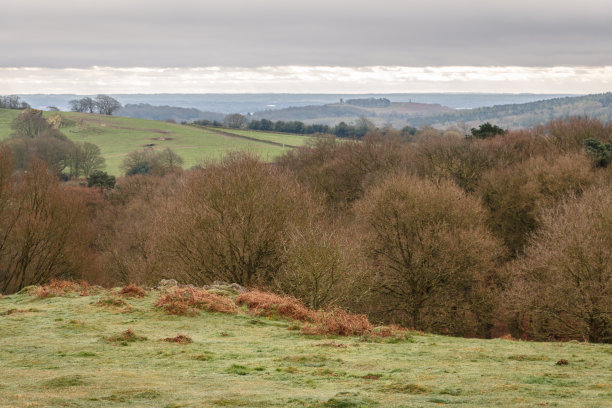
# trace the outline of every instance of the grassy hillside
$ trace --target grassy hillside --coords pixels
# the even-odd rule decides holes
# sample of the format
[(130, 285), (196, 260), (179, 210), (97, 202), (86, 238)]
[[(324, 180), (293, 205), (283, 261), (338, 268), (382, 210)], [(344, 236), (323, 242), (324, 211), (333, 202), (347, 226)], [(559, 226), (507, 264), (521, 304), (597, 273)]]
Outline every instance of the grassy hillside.
[(12, 132), (11, 126), (11, 122), (17, 117), (20, 111), (18, 110), (0, 109), (0, 141), (5, 139), (9, 137)]
[[(156, 150), (171, 148), (185, 159), (185, 169), (203, 161), (217, 159), (232, 151), (248, 151), (260, 156), (265, 160), (270, 160), (286, 151), (287, 147), (266, 143), (267, 140), (278, 142), (287, 138), (287, 143), (293, 145), (303, 144), (306, 138), (300, 136), (250, 131), (251, 140), (201, 128), (157, 121), (93, 114), (73, 113), (61, 113), (65, 124), (60, 130), (73, 141), (90, 142), (99, 146), (106, 161), (106, 169), (110, 174), (120, 175), (119, 166), (126, 155), (131, 151), (149, 148)], [(0, 109), (0, 140), (7, 138), (11, 133), (10, 124), (20, 111)], [(55, 112), (45, 112), (46, 117), (53, 116)]]
[[(395, 342), (384, 339), (376, 341), (361, 338), (306, 336), (289, 329), (294, 323), (280, 319), (252, 317), (243, 312), (236, 315), (203, 312), (195, 317), (167, 315), (153, 306), (160, 293), (152, 290), (143, 298), (121, 298), (102, 291), (88, 296), (70, 295), (40, 299), (30, 293), (0, 297), (0, 407), (63, 406), (85, 407), (108, 406), (203, 407), (235, 406), (252, 407), (433, 407), (458, 404), (471, 407), (521, 407), (544, 406), (567, 407), (612, 407), (612, 346), (577, 343), (534, 343), (504, 340), (476, 340), (412, 333), (410, 338)], [(162, 340), (180, 334), (189, 336), (194, 342), (183, 345)], [(120, 338), (127, 329), (132, 329), (137, 338)], [(556, 365), (559, 359), (568, 359), (568, 365)]]

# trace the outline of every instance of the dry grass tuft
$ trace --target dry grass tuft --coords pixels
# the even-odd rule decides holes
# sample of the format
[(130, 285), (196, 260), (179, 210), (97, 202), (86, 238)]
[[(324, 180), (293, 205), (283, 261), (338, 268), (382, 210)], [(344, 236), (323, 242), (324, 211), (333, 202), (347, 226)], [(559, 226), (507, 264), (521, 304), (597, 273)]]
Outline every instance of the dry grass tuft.
[(127, 345), (129, 343), (139, 341), (144, 341), (148, 338), (145, 337), (136, 335), (136, 334), (132, 328), (130, 328), (118, 335), (113, 336), (106, 338), (106, 341), (123, 345)]
[(168, 314), (179, 315), (196, 315), (199, 310), (206, 310), (210, 312), (233, 313), (237, 313), (237, 308), (233, 301), (229, 298), (212, 293), (202, 289), (190, 288), (175, 288), (174, 290), (160, 297), (154, 306), (163, 308)]
[(246, 304), (250, 311), (256, 315), (271, 316), (277, 315), (300, 321), (311, 322), (315, 322), (317, 318), (317, 313), (309, 309), (299, 300), (295, 298), (287, 296), (282, 296), (257, 290), (253, 290), (239, 295), (236, 299), (236, 304), (241, 305)]
[(146, 292), (145, 289), (134, 284), (130, 283), (130, 284), (122, 288), (119, 293), (123, 296), (130, 297), (137, 297), (141, 298), (145, 296)]
[(180, 344), (188, 344), (193, 342), (193, 341), (190, 336), (180, 334), (174, 337), (164, 338), (163, 341), (168, 342)]
[(72, 293), (80, 293), (81, 296), (89, 296), (92, 287), (86, 282), (77, 283), (72, 281), (65, 281), (52, 280), (49, 284), (37, 287), (34, 294), (39, 298), (46, 298), (60, 296)]
[(322, 312), (315, 324), (309, 325), (305, 325), (301, 330), (303, 334), (320, 335), (330, 335), (349, 336), (369, 334), (373, 333), (373, 328), (367, 317), (364, 315), (350, 314), (341, 309), (337, 308), (331, 310)]

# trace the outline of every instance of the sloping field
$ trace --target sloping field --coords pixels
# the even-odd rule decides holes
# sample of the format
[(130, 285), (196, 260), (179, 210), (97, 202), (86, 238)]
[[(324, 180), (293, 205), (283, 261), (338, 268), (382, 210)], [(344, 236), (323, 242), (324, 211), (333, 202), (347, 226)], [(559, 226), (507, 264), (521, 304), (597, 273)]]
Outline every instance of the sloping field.
[[(144, 298), (127, 298), (102, 290), (81, 296), (77, 293), (58, 297), (39, 298), (32, 293), (0, 297), (0, 406), (5, 407), (114, 407), (137, 406), (166, 407), (434, 407), (459, 405), (465, 407), (612, 407), (612, 346), (577, 343), (535, 343), (505, 340), (475, 340), (414, 333), (403, 339), (307, 336), (291, 329), (295, 322), (274, 318), (253, 317), (243, 310), (237, 315), (203, 312), (193, 317), (168, 315), (153, 306), (161, 293), (149, 290)], [(181, 345), (178, 335), (188, 336), (193, 341)], [(567, 364), (557, 365), (560, 359), (567, 359)]]
[(1, 141), (9, 137), (12, 132), (11, 126), (11, 122), (17, 117), (20, 111), (16, 110), (0, 109), (0, 141)]
[[(225, 135), (200, 128), (158, 121), (91, 114), (71, 113), (61, 113), (62, 117), (68, 119), (60, 130), (73, 141), (90, 142), (99, 146), (106, 161), (106, 171), (112, 174), (120, 175), (119, 165), (130, 151), (147, 149), (160, 150), (170, 147), (185, 160), (184, 168), (188, 168), (207, 160), (216, 160), (232, 151), (247, 151), (260, 156), (264, 160), (270, 160), (286, 151), (286, 147)], [(0, 141), (11, 134), (10, 123), (20, 111), (0, 110)], [(45, 112), (46, 117), (53, 116), (55, 112)]]
[(292, 146), (303, 146), (313, 139), (312, 137), (302, 135), (283, 133), (251, 130), (233, 129), (221, 129), (225, 132), (263, 141), (268, 141), (283, 145)]

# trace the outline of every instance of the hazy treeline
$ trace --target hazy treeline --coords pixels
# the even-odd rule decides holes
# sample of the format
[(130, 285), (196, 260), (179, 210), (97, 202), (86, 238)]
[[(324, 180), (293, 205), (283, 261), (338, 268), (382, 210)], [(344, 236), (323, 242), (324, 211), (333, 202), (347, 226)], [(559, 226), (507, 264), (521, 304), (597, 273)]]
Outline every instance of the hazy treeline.
[(30, 105), (26, 102), (21, 100), (20, 96), (14, 95), (10, 95), (4, 96), (0, 95), (0, 108), (9, 109), (23, 109), (30, 108)]
[(334, 304), (367, 315), (374, 321), (396, 323), (426, 331), (464, 336), (490, 337), (509, 334), (526, 339), (584, 339), (595, 342), (612, 342), (612, 166), (597, 159), (596, 150), (606, 157), (607, 146), (612, 146), (612, 125), (581, 117), (557, 120), (535, 128), (482, 139), (465, 137), (459, 132), (423, 128), (408, 138), (399, 131), (370, 131), (360, 142), (321, 138), (311, 145), (293, 150), (269, 164), (247, 154), (233, 154), (220, 161), (186, 171), (176, 167), (157, 173), (120, 178), (115, 188), (87, 188), (60, 184), (52, 169), (39, 160), (31, 160), (27, 172), (15, 171), (13, 153), (7, 146), (0, 149), (0, 240), (0, 292), (9, 293), (53, 277), (80, 279), (107, 285), (131, 282), (150, 285), (165, 277), (199, 285), (221, 280), (293, 295), (315, 308)]

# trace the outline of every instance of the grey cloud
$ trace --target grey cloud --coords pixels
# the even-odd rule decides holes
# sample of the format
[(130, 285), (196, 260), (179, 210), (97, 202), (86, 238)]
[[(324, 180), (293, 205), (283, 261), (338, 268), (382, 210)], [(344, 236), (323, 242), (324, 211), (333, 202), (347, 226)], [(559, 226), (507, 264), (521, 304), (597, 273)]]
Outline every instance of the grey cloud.
[(0, 66), (85, 67), (94, 65), (109, 66), (240, 66), (249, 67), (269, 65), (337, 65), (346, 66), (391, 65), (419, 66), (436, 65), (517, 65), (540, 66), (569, 65), (612, 65), (612, 4), (607, 0), (584, 0), (579, 3), (557, 0), (499, 2), (479, 0), (450, 1), (438, 0), (401, 1), (321, 0), (304, 1), (284, 0), (214, 0), (200, 1), (108, 0), (96, 3), (70, 0), (10, 2), (0, 15)]

